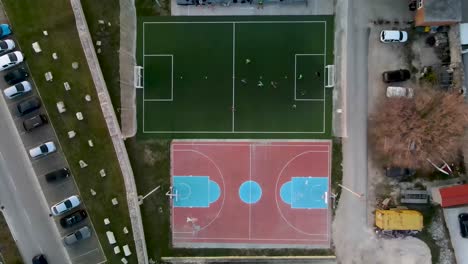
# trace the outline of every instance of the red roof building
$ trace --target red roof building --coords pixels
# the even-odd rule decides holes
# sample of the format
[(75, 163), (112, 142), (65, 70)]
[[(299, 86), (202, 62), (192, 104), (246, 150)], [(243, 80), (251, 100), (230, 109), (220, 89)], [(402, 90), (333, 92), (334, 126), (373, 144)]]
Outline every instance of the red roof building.
[(433, 196), (433, 200), (438, 203), (443, 207), (448, 207), (455, 206), (464, 205), (468, 204), (468, 184), (464, 184), (462, 185), (457, 185), (449, 187), (444, 187), (440, 188), (438, 192), (435, 192), (435, 195)]

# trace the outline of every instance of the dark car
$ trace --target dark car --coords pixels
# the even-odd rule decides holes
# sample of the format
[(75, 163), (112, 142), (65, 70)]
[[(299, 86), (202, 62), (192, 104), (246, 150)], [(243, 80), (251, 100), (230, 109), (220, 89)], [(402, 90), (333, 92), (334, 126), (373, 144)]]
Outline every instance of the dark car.
[(45, 177), (47, 182), (54, 182), (59, 180), (68, 178), (70, 176), (70, 172), (68, 168), (63, 168), (56, 170), (49, 173), (45, 175)]
[(37, 255), (33, 257), (32, 262), (34, 264), (48, 264), (48, 263), (44, 255), (40, 254), (41, 255)]
[(25, 115), (34, 111), (40, 108), (41, 106), (41, 102), (38, 97), (32, 97), (32, 98), (25, 100), (17, 104), (17, 108), (20, 115)]
[(413, 176), (416, 172), (415, 170), (407, 168), (392, 167), (388, 167), (387, 169), (386, 167), (386, 176), (389, 177), (393, 178), (404, 179)]
[(62, 227), (67, 228), (71, 227), (82, 221), (87, 218), (87, 214), (85, 210), (79, 210), (71, 214), (67, 215), (60, 219), (60, 223)]
[(47, 119), (46, 115), (42, 114), (38, 114), (40, 115), (36, 115), (23, 121), (23, 125), (24, 129), (28, 132), (32, 131), (32, 130), (41, 126), (48, 123), (48, 119)]
[(468, 214), (466, 213), (463, 213), (459, 214), (458, 218), (460, 226), (460, 233), (463, 238), (467, 238), (468, 234)]
[(4, 76), (5, 81), (10, 85), (14, 85), (27, 79), (28, 76), (29, 78), (29, 74), (24, 67), (22, 67), (11, 71)]
[(405, 69), (399, 69), (401, 70), (389, 71), (383, 72), (382, 77), (383, 75), (383, 80), (385, 83), (400, 82), (408, 80), (411, 76), (409, 71)]

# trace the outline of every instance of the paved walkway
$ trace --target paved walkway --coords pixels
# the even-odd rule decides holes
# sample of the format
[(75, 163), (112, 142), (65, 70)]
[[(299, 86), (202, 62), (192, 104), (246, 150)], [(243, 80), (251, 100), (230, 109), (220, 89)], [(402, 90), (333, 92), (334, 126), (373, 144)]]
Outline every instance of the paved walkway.
[(120, 33), (119, 66), (121, 99), (121, 107), (120, 112), (122, 136), (125, 138), (134, 137), (137, 131), (136, 106), (136, 90), (134, 84), (134, 66), (136, 66), (136, 36), (137, 32), (136, 25), (136, 15), (135, 4), (133, 0), (120, 0)]
[(93, 44), (93, 43), (81, 5), (80, 0), (70, 0), (75, 17), (80, 40), (89, 66), (93, 81), (95, 85), (102, 110), (117, 156), (122, 172), (124, 178), (125, 186), (127, 193), (127, 199), (135, 244), (139, 264), (147, 263), (148, 259), (140, 210), (135, 182), (128, 155), (124, 144), (119, 126), (102, 73)]
[(298, 4), (265, 4), (260, 10), (256, 5), (242, 4), (233, 4), (229, 6), (216, 5), (214, 6), (182, 6), (176, 4), (176, 0), (171, 0), (171, 14), (174, 16), (227, 16), (250, 15), (332, 15), (334, 11), (334, 0), (308, 0), (308, 4), (296, 3)]

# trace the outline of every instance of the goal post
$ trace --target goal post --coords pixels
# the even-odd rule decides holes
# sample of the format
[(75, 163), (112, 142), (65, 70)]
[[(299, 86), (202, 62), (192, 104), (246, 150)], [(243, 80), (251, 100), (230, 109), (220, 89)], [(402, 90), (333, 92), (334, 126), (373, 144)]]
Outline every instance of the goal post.
[(134, 84), (135, 88), (143, 88), (143, 69), (145, 69), (141, 66), (134, 66)]
[(327, 75), (326, 83), (325, 87), (328, 88), (333, 88), (335, 84), (335, 69), (334, 65), (328, 65), (325, 67), (326, 71), (326, 77)]

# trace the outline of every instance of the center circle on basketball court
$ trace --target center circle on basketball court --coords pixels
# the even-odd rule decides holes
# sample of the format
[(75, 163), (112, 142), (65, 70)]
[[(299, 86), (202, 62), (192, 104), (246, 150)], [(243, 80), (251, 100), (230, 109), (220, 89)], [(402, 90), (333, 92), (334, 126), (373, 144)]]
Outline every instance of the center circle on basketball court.
[(258, 202), (261, 198), (262, 194), (262, 189), (260, 185), (257, 182), (253, 181), (247, 181), (243, 183), (242, 183), (239, 188), (239, 196), (240, 198), (244, 203), (251, 204)]

